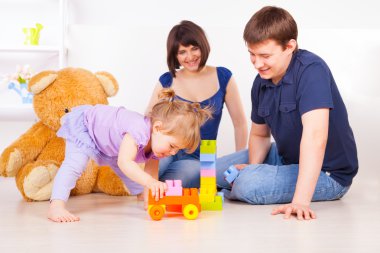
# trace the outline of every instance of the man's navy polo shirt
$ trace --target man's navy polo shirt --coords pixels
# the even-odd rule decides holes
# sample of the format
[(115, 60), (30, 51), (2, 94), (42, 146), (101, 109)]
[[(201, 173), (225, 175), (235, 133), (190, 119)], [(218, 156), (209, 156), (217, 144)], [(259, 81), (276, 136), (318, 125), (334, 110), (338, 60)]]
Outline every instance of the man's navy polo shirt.
[(276, 86), (271, 80), (262, 79), (258, 74), (254, 81), (251, 93), (252, 106), (251, 119), (255, 124), (268, 124), (272, 135), (276, 142), (279, 153), (283, 158), (284, 164), (299, 164), (300, 144), (303, 128), (301, 118), (303, 114), (309, 111), (321, 108), (330, 108), (328, 139), (323, 163), (322, 170), (330, 173), (331, 177), (343, 186), (351, 185), (352, 181), (358, 170), (357, 150), (352, 130), (349, 124), (347, 112), (331, 72), (326, 64), (321, 58), (314, 54), (305, 50), (298, 50), (293, 56), (285, 75)]

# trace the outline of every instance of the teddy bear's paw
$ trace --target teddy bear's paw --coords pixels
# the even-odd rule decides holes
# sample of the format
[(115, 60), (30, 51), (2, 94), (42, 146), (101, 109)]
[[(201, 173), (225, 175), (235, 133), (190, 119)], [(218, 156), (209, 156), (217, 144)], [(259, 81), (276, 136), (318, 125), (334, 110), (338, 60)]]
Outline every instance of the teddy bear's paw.
[(14, 177), (22, 166), (22, 156), (21, 152), (17, 149), (15, 149), (11, 152), (7, 154), (9, 155), (2, 155), (0, 159), (0, 175), (8, 177)]
[(36, 167), (25, 177), (23, 185), (24, 192), (27, 197), (31, 199), (36, 201), (40, 201), (49, 200), (51, 195), (54, 179), (55, 176), (59, 168), (54, 164), (49, 164), (45, 166), (41, 165)]

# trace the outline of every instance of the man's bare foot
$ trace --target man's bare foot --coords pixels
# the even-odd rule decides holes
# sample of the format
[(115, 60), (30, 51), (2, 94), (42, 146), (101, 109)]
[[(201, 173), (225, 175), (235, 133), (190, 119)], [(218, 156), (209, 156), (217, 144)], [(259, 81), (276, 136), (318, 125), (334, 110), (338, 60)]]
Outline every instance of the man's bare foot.
[(48, 219), (55, 222), (73, 222), (81, 220), (76, 216), (69, 212), (65, 207), (65, 202), (61, 200), (52, 200), (52, 203), (51, 201), (48, 213)]

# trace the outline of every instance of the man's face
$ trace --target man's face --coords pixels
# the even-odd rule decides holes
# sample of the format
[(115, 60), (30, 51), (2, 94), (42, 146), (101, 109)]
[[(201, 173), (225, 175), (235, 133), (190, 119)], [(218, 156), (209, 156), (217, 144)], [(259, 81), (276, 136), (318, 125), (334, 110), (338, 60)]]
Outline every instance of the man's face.
[(273, 84), (277, 84), (285, 74), (288, 67), (290, 63), (294, 49), (295, 49), (296, 41), (294, 40), (289, 41), (285, 49), (279, 44), (275, 40), (269, 39), (262, 42), (255, 44), (247, 44), (248, 50), (250, 54), (250, 58), (252, 63), (262, 79), (272, 79)]

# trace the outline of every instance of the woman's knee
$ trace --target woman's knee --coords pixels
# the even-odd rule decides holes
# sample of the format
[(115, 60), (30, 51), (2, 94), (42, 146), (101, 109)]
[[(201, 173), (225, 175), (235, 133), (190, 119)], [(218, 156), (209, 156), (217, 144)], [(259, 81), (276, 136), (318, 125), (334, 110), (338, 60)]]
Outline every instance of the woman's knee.
[(187, 160), (179, 160), (181, 161), (176, 161), (169, 164), (167, 168), (163, 171), (160, 171), (159, 176), (160, 181), (168, 180), (182, 180), (182, 186), (186, 188), (199, 188), (200, 174), (200, 168), (199, 161)]

